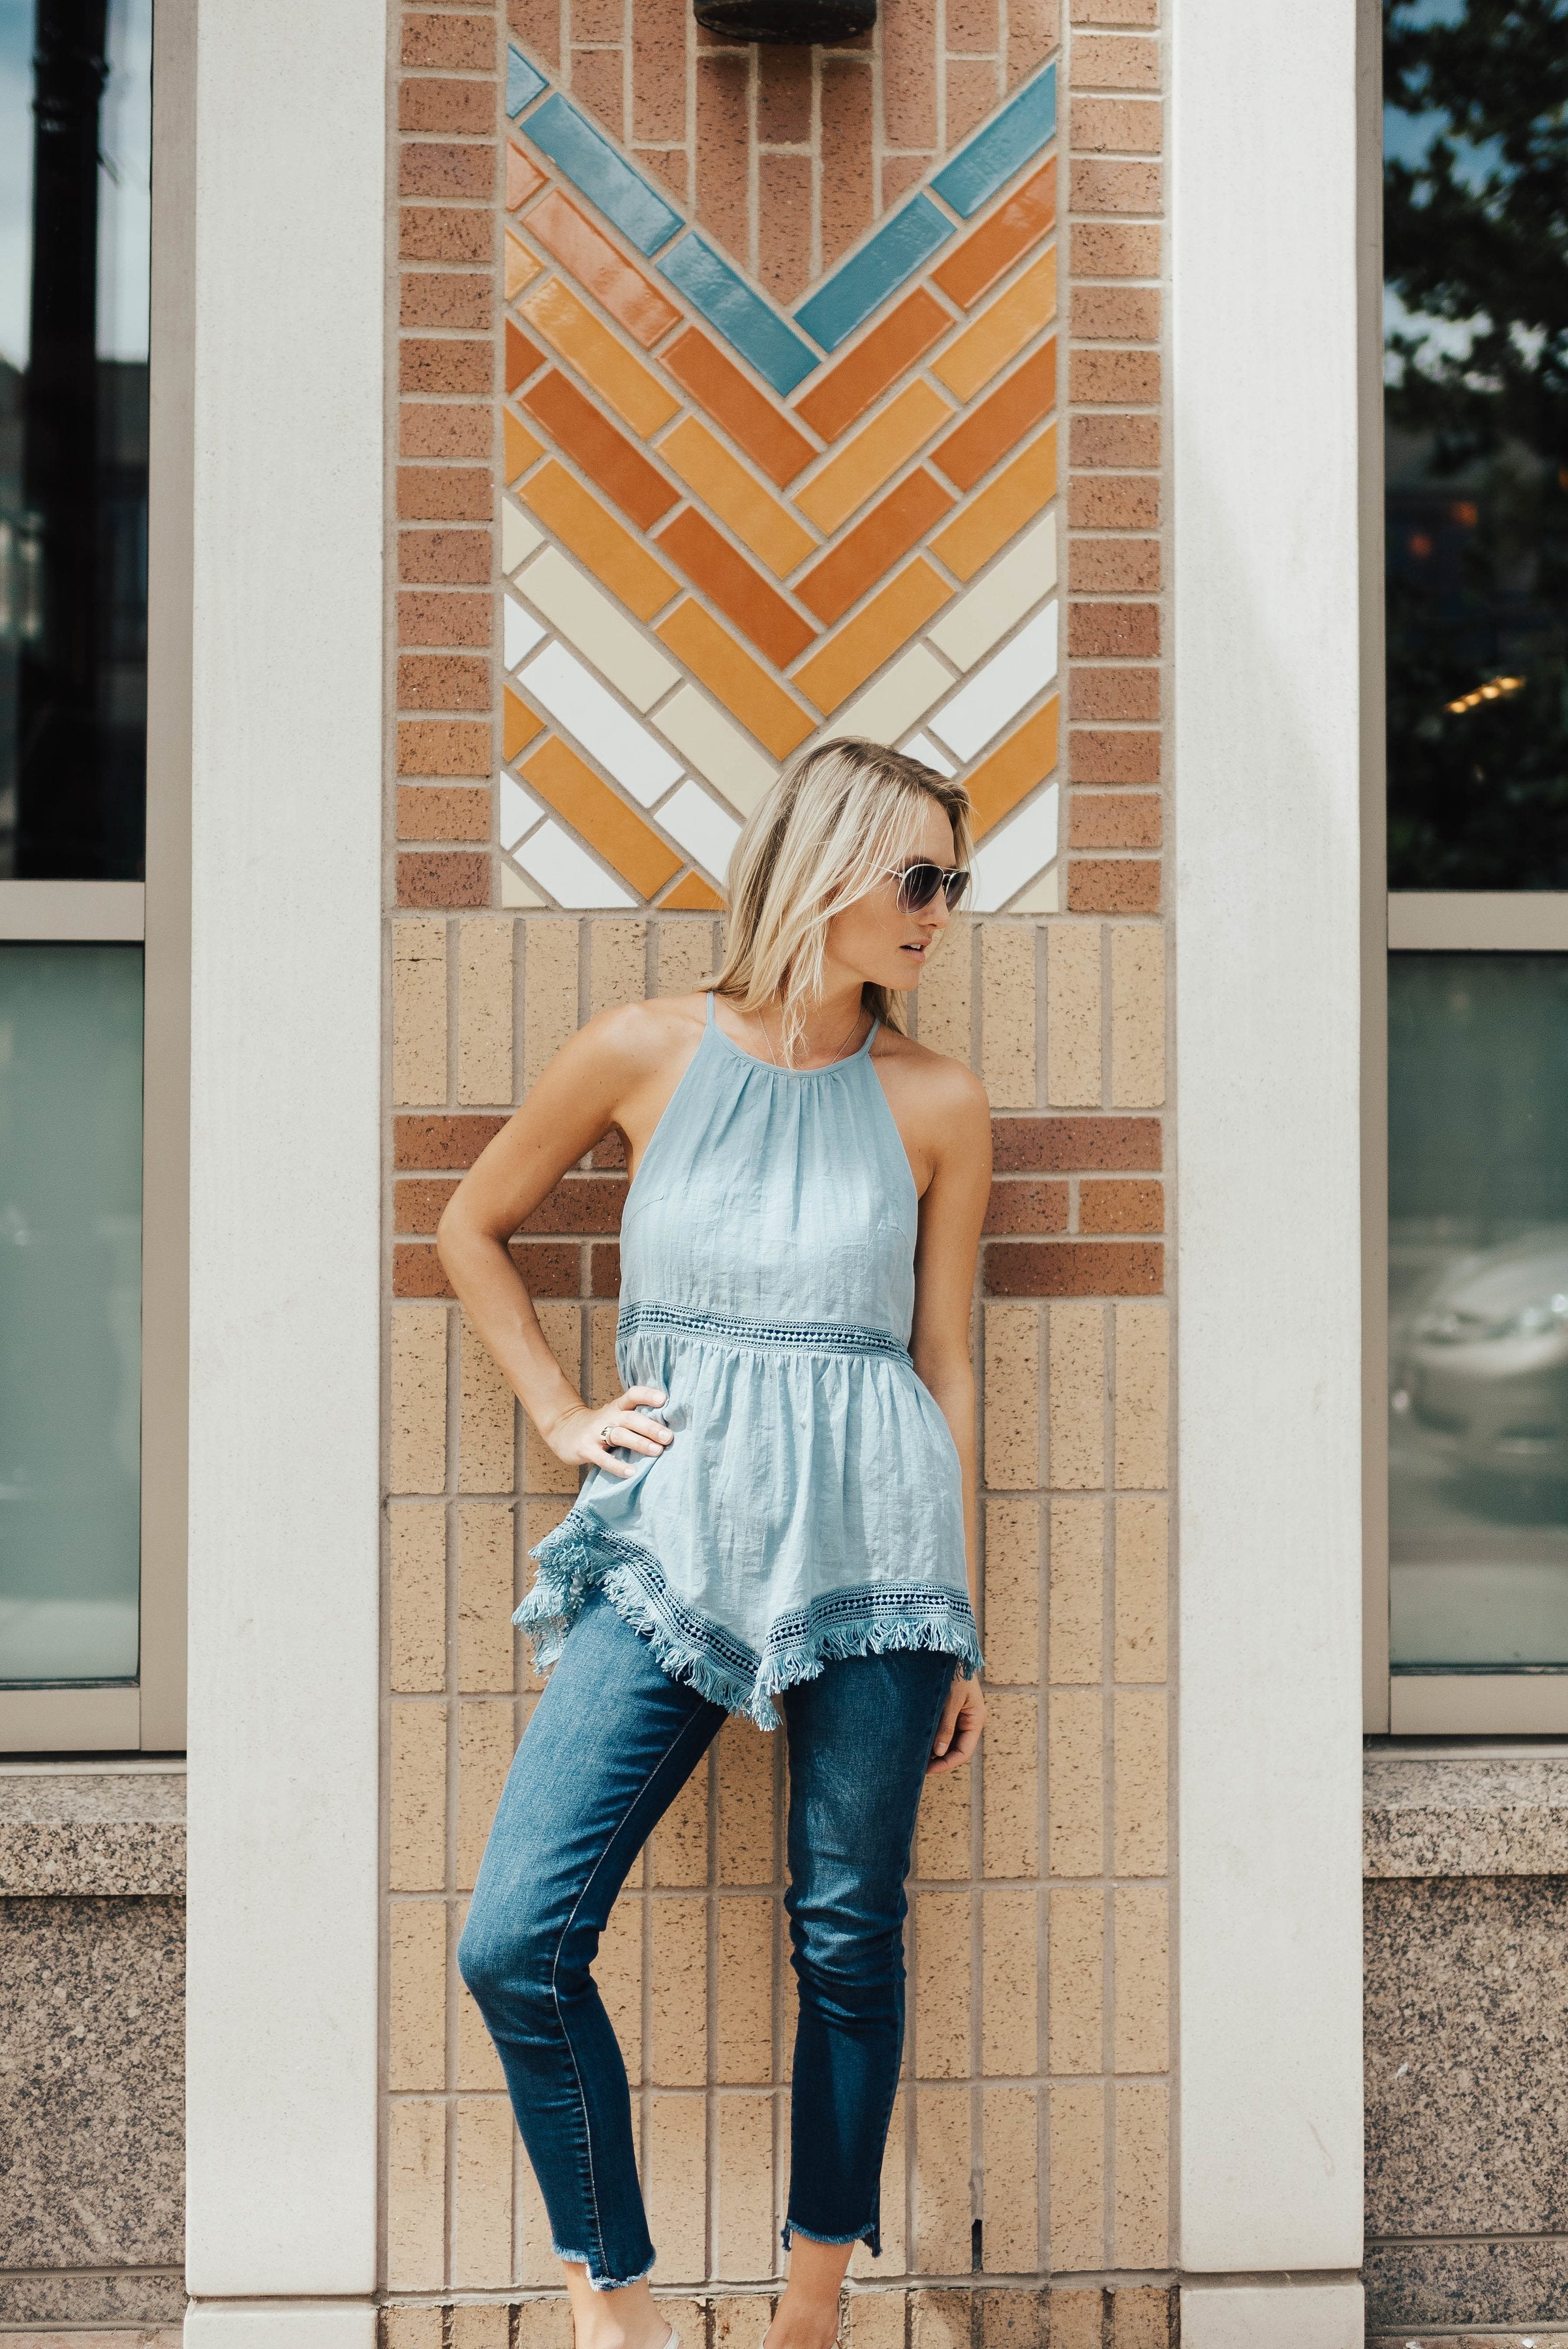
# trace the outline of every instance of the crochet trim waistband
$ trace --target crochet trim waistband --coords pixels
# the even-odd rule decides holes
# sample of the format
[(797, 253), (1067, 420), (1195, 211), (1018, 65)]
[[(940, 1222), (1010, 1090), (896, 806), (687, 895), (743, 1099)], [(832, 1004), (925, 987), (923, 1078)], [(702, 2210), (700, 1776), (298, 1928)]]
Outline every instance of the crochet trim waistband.
[(618, 1320), (618, 1339), (647, 1330), (670, 1330), (728, 1344), (818, 1353), (883, 1356), (909, 1363), (910, 1359), (907, 1347), (889, 1332), (851, 1325), (815, 1321), (757, 1320), (682, 1308), (652, 1300), (623, 1306)]

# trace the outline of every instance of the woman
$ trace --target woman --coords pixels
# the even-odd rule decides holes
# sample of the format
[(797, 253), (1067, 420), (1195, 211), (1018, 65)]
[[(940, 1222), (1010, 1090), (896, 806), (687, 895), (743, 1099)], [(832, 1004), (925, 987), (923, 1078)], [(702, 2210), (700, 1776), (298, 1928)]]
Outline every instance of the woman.
[[(974, 1387), (968, 1344), (973, 1268), (991, 1174), (988, 1101), (970, 1071), (910, 1040), (898, 1019), (968, 881), (968, 799), (961, 786), (895, 752), (846, 740), (800, 758), (755, 809), (733, 852), (726, 956), (710, 991), (602, 1012), (570, 1040), (461, 1185), (440, 1224), (440, 1252), (457, 1294), (552, 1451), (591, 1472), (567, 1517), (533, 1551), (538, 1575), (519, 1613), (551, 1675), (512, 1766), (478, 1878), (459, 1963), (495, 2041), (566, 2274), (579, 2349), (669, 2349), (647, 2279), (654, 2259), (638, 2183), (628, 2086), (617, 2043), (587, 1968), (633, 1858), (731, 1712), (786, 1728), (791, 1780), (788, 1909), (801, 2001), (794, 2075), (789, 2275), (767, 2349), (831, 2349), (841, 2283), (856, 2240), (879, 2251), (877, 2188), (902, 2044), (904, 1882), (922, 1778), (967, 1762), (983, 1725), (974, 1615)], [(632, 1177), (623, 1213), (618, 1398), (587, 1406), (551, 1355), (506, 1245), (520, 1223), (612, 1126), (625, 1137)]]

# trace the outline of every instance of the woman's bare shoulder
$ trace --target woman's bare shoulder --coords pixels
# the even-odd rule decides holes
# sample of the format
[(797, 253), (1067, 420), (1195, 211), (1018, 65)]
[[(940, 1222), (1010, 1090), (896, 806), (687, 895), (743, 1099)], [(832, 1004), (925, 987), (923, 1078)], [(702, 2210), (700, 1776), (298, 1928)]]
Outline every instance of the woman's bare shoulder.
[(690, 1052), (694, 1036), (699, 1036), (705, 1019), (705, 999), (701, 993), (642, 999), (609, 1008), (593, 1016), (575, 1035), (568, 1048), (581, 1071), (592, 1068), (628, 1082), (653, 1073), (671, 1056)]
[(897, 1030), (884, 1027), (873, 1046), (872, 1055), (887, 1071), (888, 1076), (922, 1102), (947, 1114), (989, 1118), (989, 1099), (982, 1083), (967, 1066)]

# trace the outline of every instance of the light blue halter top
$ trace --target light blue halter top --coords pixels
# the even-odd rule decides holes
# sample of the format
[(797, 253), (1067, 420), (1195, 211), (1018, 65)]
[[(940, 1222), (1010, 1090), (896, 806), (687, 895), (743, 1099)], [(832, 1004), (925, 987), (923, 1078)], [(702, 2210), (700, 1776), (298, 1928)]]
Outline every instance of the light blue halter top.
[(617, 1360), (622, 1384), (661, 1388), (674, 1441), (652, 1457), (622, 1450), (630, 1475), (591, 1470), (569, 1515), (532, 1551), (538, 1575), (515, 1619), (528, 1627), (540, 1668), (552, 1664), (587, 1597), (597, 1588), (651, 1645), (662, 1670), (712, 1701), (773, 1728), (775, 1693), (821, 1672), (826, 1661), (895, 1649), (934, 1649), (975, 1670), (981, 1656), (967, 1588), (960, 1458), (943, 1415), (909, 1358), (919, 1201), (906, 1150), (869, 1055), (877, 1023), (855, 1054), (812, 1071), (772, 1067), (742, 1050), (718, 1026), (710, 992), (703, 1037), (650, 1139), (624, 1204)]

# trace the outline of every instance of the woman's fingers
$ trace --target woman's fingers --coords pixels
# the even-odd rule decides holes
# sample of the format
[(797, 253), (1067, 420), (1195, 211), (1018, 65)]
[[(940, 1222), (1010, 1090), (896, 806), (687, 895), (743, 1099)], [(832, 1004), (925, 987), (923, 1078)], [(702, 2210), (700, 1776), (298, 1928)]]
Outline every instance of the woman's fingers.
[(955, 1681), (950, 1691), (933, 1743), (932, 1755), (927, 1766), (927, 1775), (941, 1775), (967, 1763), (978, 1744), (984, 1725), (985, 1705), (975, 1681)]
[(618, 1461), (601, 1443), (590, 1437), (585, 1437), (578, 1456), (583, 1464), (600, 1467), (616, 1476), (624, 1478), (631, 1474), (629, 1465)]

